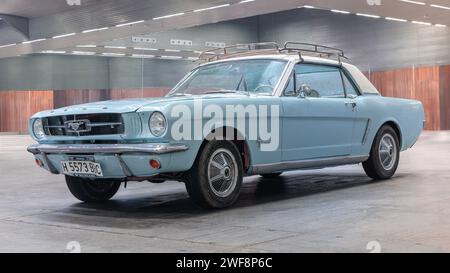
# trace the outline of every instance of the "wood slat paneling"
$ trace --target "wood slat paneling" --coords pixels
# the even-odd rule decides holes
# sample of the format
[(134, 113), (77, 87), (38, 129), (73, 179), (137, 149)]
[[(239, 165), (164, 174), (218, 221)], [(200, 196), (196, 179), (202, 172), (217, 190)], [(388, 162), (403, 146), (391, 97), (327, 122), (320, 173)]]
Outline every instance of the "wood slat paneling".
[(73, 105), (86, 103), (106, 100), (110, 99), (109, 90), (55, 90), (54, 95), (54, 100), (55, 108), (58, 108)]
[(413, 98), (418, 100), (422, 102), (425, 110), (426, 126), (426, 130), (440, 130), (440, 102), (439, 97), (440, 93), (439, 82), (439, 67), (422, 67), (414, 69), (414, 94)]
[(170, 88), (160, 87), (162, 88), (157, 88), (135, 89), (111, 89), (110, 92), (110, 98), (114, 100), (115, 99), (139, 98), (161, 97), (167, 94), (170, 90)]
[(439, 96), (440, 92), (440, 82), (439, 67), (420, 67), (418, 68), (410, 68), (385, 71), (371, 72), (370, 75), (370, 79), (383, 96), (394, 97), (419, 100), (423, 103), (427, 122), (425, 130), (440, 130), (441, 126), (440, 100)]
[(393, 97), (408, 98), (414, 98), (414, 86), (413, 81), (414, 73), (412, 67), (407, 69), (402, 69), (389, 71), (373, 72), (370, 75), (370, 79), (372, 82), (378, 89), (383, 96)]
[(0, 132), (13, 132), (26, 133), (28, 130), (28, 119), (37, 112), (54, 108), (53, 99), (53, 91), (0, 91)]
[(441, 130), (450, 130), (450, 65), (446, 65), (448, 66), (441, 66), (440, 69), (440, 104), (441, 112), (440, 110), (441, 124)]

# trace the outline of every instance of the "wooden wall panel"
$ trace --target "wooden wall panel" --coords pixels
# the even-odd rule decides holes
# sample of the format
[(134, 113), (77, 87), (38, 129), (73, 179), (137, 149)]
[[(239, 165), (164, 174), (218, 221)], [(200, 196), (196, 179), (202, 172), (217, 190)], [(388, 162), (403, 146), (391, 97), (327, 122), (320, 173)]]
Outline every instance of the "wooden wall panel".
[(162, 88), (156, 88), (134, 89), (111, 89), (110, 92), (110, 98), (114, 100), (115, 99), (139, 98), (161, 97), (167, 94), (170, 90), (170, 88), (160, 87)]
[(73, 105), (86, 103), (106, 100), (110, 99), (109, 90), (55, 90), (54, 95), (54, 100), (55, 108), (58, 108)]
[(0, 132), (11, 132), (26, 133), (28, 130), (28, 119), (37, 112), (54, 108), (53, 101), (53, 91), (0, 91)]
[(440, 122), (440, 106), (439, 67), (422, 67), (414, 69), (414, 98), (422, 102), (424, 106), (425, 111), (426, 125), (426, 130), (440, 130), (441, 125)]
[(387, 71), (371, 72), (369, 77), (371, 81), (377, 88), (383, 96), (404, 98), (409, 99), (415, 99), (421, 101), (424, 106), (427, 123), (425, 129), (430, 130), (440, 130), (441, 126), (440, 95), (440, 82), (439, 67), (421, 67), (417, 68), (410, 68), (393, 70)]
[(414, 98), (414, 77), (414, 71), (411, 67), (406, 69), (393, 70), (389, 71), (373, 72), (369, 75), (372, 82), (378, 89), (383, 96), (393, 97), (408, 98)]
[(441, 126), (441, 130), (450, 130), (450, 65), (446, 65), (448, 66), (441, 66), (440, 69), (440, 108)]

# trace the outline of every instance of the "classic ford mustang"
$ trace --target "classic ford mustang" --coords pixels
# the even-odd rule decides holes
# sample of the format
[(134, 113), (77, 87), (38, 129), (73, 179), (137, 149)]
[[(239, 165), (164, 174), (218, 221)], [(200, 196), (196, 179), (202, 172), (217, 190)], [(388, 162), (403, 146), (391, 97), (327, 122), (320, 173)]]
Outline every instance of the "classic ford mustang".
[(70, 193), (83, 202), (100, 202), (108, 200), (114, 196), (122, 183), (130, 181), (147, 181), (158, 183), (168, 180), (184, 182), (191, 198), (199, 205), (209, 208), (225, 208), (237, 201), (244, 176), (260, 175), (265, 179), (274, 179), (285, 171), (361, 163), (367, 175), (374, 179), (389, 179), (396, 173), (401, 152), (413, 146), (423, 129), (424, 111), (421, 103), (413, 100), (383, 97), (364, 75), (353, 65), (349, 63), (341, 50), (317, 45), (288, 42), (282, 47), (257, 44), (225, 48), (220, 52), (212, 50), (200, 56), (208, 61), (194, 69), (163, 98), (146, 98), (92, 103), (37, 113), (29, 120), (30, 134), (38, 143), (27, 148), (33, 154), (38, 165), (54, 174), (64, 174)]

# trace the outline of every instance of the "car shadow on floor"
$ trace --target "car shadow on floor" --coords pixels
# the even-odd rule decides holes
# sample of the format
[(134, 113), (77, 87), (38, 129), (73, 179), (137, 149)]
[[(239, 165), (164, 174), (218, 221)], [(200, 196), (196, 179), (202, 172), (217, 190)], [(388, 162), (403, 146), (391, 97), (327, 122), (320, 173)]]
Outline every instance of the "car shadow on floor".
[(376, 183), (392, 183), (408, 175), (400, 174), (390, 180), (384, 181), (375, 181), (362, 174), (340, 172), (336, 174), (328, 173), (310, 174), (288, 173), (276, 179), (267, 179), (257, 176), (245, 178), (240, 197), (234, 207), (224, 210), (206, 210), (198, 207), (190, 200), (184, 189), (177, 188), (171, 190), (167, 193), (157, 195), (151, 192), (141, 192), (137, 194), (126, 195), (103, 204), (88, 204), (78, 203), (71, 206), (45, 216), (46, 220), (91, 226), (103, 226), (123, 228), (129, 227), (137, 228), (134, 224), (139, 223), (139, 228), (144, 228), (167, 221), (189, 219), (193, 220), (197, 217), (207, 217), (216, 214), (229, 213), (242, 208), (254, 207), (267, 204), (329, 192), (343, 190), (350, 188), (367, 186)]

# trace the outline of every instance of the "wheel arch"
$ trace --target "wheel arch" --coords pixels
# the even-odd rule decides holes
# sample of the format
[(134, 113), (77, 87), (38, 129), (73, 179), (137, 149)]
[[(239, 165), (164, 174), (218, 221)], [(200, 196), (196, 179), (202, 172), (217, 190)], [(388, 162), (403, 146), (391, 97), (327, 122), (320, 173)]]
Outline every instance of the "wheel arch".
[(372, 140), (372, 146), (375, 139), (376, 135), (380, 130), (383, 126), (387, 125), (391, 127), (396, 133), (398, 137), (400, 150), (403, 146), (403, 137), (401, 128), (399, 124), (394, 120), (390, 120), (386, 121), (379, 126), (377, 131), (376, 131), (374, 136)]
[[(200, 147), (197, 154), (196, 159), (197, 160), (203, 150), (204, 146), (212, 139), (218, 138), (223, 140), (232, 142), (237, 148), (240, 154), (243, 164), (243, 169), (245, 174), (250, 169), (251, 163), (251, 151), (248, 144), (247, 140), (241, 132), (237, 129), (233, 127), (224, 126), (224, 127), (215, 128), (204, 138)], [(227, 138), (226, 133), (229, 129), (233, 131), (233, 138), (231, 139)]]

